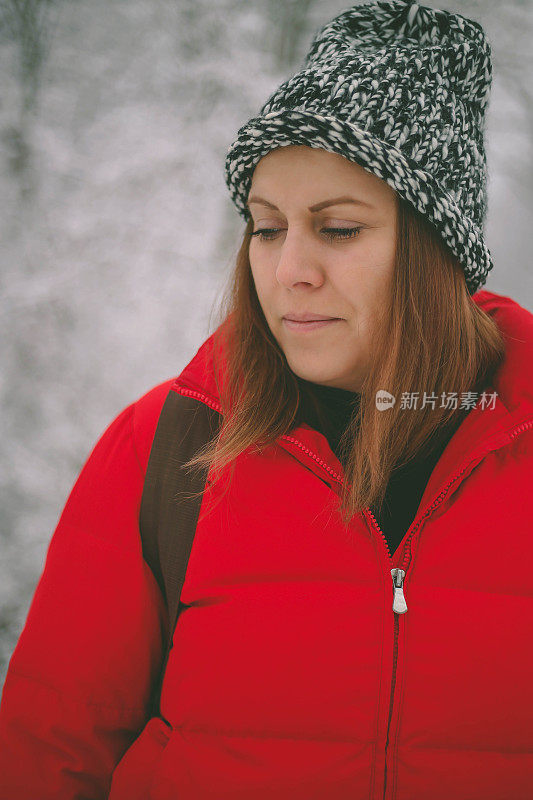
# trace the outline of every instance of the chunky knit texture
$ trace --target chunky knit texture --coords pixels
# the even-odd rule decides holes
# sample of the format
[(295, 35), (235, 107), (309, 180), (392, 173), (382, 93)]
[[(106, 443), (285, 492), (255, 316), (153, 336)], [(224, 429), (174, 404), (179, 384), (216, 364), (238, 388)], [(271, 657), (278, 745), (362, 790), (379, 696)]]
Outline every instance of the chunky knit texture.
[(383, 179), (433, 224), (462, 266), (471, 295), (484, 284), (493, 263), (482, 233), (487, 209), (484, 116), (489, 97), (492, 73), (490, 46), (480, 25), (462, 16), (401, 0), (374, 0), (368, 4), (353, 6), (316, 32), (302, 70), (281, 84), (265, 103), (258, 114), (241, 127), (226, 156), (225, 177), (233, 202), (246, 221), (250, 216), (246, 203), (253, 173), (258, 161), (272, 149), (298, 143), (340, 154)]

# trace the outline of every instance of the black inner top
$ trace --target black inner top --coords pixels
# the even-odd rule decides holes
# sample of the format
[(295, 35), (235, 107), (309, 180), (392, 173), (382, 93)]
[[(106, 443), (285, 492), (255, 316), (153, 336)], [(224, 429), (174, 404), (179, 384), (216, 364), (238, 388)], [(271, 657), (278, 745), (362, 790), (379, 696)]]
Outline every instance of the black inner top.
[[(464, 409), (458, 413), (455, 423), (437, 436), (427, 452), (409, 463), (394, 470), (386, 490), (385, 498), (380, 512), (371, 506), (371, 510), (387, 540), (391, 554), (395, 551), (414, 519), (430, 475), (449, 441), (469, 411)], [(340, 439), (349, 422), (350, 417), (360, 398), (359, 393), (333, 387), (320, 385), (298, 378), (301, 395), (298, 423), (304, 421), (327, 438), (331, 448), (341, 463), (344, 463), (344, 456), (339, 447)]]

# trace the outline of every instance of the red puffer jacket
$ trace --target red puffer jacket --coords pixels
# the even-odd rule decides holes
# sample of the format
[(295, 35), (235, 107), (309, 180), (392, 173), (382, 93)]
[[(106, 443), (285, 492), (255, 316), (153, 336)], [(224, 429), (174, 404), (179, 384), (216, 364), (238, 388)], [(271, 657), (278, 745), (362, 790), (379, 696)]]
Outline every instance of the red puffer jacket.
[[(132, 800), (280, 800), (429, 800), (530, 800), (533, 790), (533, 503), (531, 490), (533, 430), (533, 315), (508, 298), (481, 290), (474, 299), (494, 317), (505, 334), (509, 352), (494, 382), (495, 408), (475, 407), (458, 429), (430, 477), (417, 516), (392, 560), (375, 519), (366, 510), (344, 528), (332, 507), (343, 469), (323, 436), (305, 424), (260, 455), (246, 453), (237, 459), (232, 489), (198, 525), (182, 597), (187, 607), (179, 618), (162, 693), (162, 718), (147, 720), (147, 702), (161, 659), (165, 611), (158, 587), (142, 559), (137, 525), (144, 472), (159, 412), (169, 387), (219, 407), (210, 365), (211, 336), (176, 381), (165, 382), (122, 411), (101, 437), (79, 476), (60, 519), (24, 629), (10, 664), (0, 713), (0, 799), (5, 800), (91, 799)], [(393, 614), (392, 567), (404, 568), (407, 614)]]

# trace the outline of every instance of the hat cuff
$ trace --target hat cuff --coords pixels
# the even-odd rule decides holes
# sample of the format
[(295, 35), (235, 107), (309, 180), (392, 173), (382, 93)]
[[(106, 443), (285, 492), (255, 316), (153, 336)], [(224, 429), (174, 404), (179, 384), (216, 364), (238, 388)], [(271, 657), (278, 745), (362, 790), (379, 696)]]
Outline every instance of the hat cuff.
[(246, 203), (254, 169), (260, 159), (270, 151), (279, 147), (300, 144), (336, 153), (360, 165), (382, 179), (432, 223), (463, 267), (468, 291), (471, 295), (484, 284), (493, 262), (480, 227), (461, 210), (455, 201), (434, 178), (392, 145), (384, 142), (366, 130), (336, 117), (293, 109), (283, 109), (250, 119), (238, 132), (237, 137), (229, 148), (225, 163), (226, 182), (239, 213), (247, 220), (250, 215)]

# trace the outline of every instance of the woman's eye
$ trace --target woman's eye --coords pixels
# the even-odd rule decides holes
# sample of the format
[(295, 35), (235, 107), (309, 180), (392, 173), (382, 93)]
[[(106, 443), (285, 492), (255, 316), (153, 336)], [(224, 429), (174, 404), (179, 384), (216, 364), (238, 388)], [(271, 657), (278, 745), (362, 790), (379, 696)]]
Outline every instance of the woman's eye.
[[(348, 239), (353, 238), (363, 229), (360, 227), (356, 227), (352, 228), (324, 228), (320, 230), (329, 240), (338, 239)], [(259, 229), (250, 235), (264, 241), (269, 241), (275, 239), (278, 232), (286, 229), (269, 228)]]
[(339, 238), (340, 239), (346, 239), (353, 238), (363, 229), (360, 227), (356, 227), (352, 228), (326, 228), (321, 230), (328, 238), (333, 239)]
[(276, 237), (271, 235), (276, 233), (281, 229), (259, 229), (251, 234), (252, 237), (257, 237), (261, 240), (270, 240)]

